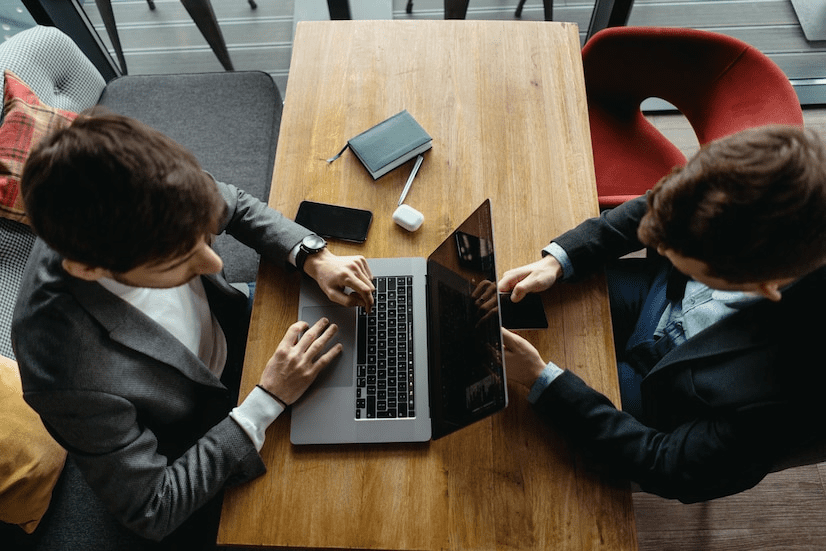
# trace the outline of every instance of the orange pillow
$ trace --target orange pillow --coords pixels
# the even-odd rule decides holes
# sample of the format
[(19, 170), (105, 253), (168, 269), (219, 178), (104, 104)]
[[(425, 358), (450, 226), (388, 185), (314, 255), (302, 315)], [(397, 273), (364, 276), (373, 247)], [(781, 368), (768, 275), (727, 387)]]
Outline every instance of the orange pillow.
[(0, 444), (0, 520), (10, 524), (17, 524), (28, 533), (33, 532), (48, 508), (54, 488), (63, 468), (67, 452), (55, 442), (43, 425), (37, 413), (23, 400), (21, 381), (16, 361), (0, 356)]
[(43, 104), (24, 82), (11, 71), (5, 70), (4, 75), (5, 81), (3, 107), (5, 115), (0, 126), (0, 216), (20, 222), (28, 223), (19, 189), (20, 179), (24, 164), (32, 148), (51, 133), (70, 124), (77, 115), (71, 112), (50, 107)]

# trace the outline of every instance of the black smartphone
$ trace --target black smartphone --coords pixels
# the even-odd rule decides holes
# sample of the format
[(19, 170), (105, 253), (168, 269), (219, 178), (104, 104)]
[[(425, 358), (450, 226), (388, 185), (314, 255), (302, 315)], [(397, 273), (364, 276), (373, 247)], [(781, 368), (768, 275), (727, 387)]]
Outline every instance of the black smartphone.
[(304, 200), (299, 206), (295, 221), (319, 235), (326, 238), (333, 238), (362, 244), (366, 239), (372, 219), (372, 211)]
[(500, 301), (502, 325), (506, 328), (511, 329), (543, 329), (549, 327), (540, 294), (530, 293), (517, 303), (511, 302), (510, 293), (500, 293)]

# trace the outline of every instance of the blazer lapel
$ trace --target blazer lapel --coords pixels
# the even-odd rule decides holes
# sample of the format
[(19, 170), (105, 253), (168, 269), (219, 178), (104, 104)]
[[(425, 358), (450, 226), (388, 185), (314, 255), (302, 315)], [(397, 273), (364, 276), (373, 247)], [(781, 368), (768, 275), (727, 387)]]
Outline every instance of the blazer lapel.
[(767, 300), (737, 312), (702, 331), (681, 345), (672, 350), (663, 357), (651, 371), (649, 375), (667, 369), (675, 364), (729, 353), (750, 348), (764, 346), (766, 342), (766, 320), (771, 318), (776, 305)]
[(89, 282), (74, 278), (67, 278), (72, 293), (87, 312), (109, 331), (112, 340), (177, 369), (187, 377), (198, 383), (209, 386), (223, 388), (222, 384), (197, 357), (177, 339), (147, 316), (95, 282)]

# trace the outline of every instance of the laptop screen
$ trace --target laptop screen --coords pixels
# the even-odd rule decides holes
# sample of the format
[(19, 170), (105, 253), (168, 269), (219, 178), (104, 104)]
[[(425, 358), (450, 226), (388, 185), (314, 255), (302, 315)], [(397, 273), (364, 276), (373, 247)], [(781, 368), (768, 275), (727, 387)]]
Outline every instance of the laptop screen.
[(501, 330), (490, 203), (487, 199), (465, 222), (450, 235), (428, 259), (428, 297), (430, 309), (430, 322), (428, 335), (431, 361), (429, 367), (431, 387), (430, 405), (434, 439), (444, 436), (502, 409), (507, 405), (506, 381), (502, 359)]

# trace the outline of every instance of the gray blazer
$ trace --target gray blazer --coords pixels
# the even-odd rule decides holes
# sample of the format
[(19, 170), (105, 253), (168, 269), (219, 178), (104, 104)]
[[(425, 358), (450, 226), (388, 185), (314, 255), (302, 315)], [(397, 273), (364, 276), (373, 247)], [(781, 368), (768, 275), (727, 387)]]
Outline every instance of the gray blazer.
[[(238, 399), (195, 355), (156, 323), (97, 283), (72, 278), (61, 267), (61, 257), (39, 239), (29, 259), (14, 315), (12, 338), (22, 377), (25, 399), (40, 415), (49, 431), (69, 452), (93, 490), (119, 521), (146, 538), (160, 540), (227, 486), (244, 482), (262, 474), (266, 469), (250, 439), (227, 414)], [(285, 262), (290, 250), (310, 232), (233, 186), (218, 183), (230, 209), (223, 229), (273, 262)], [(219, 275), (203, 277), (211, 308), (228, 337), (229, 363), (243, 360), (243, 332), (239, 333), (247, 298)]]

